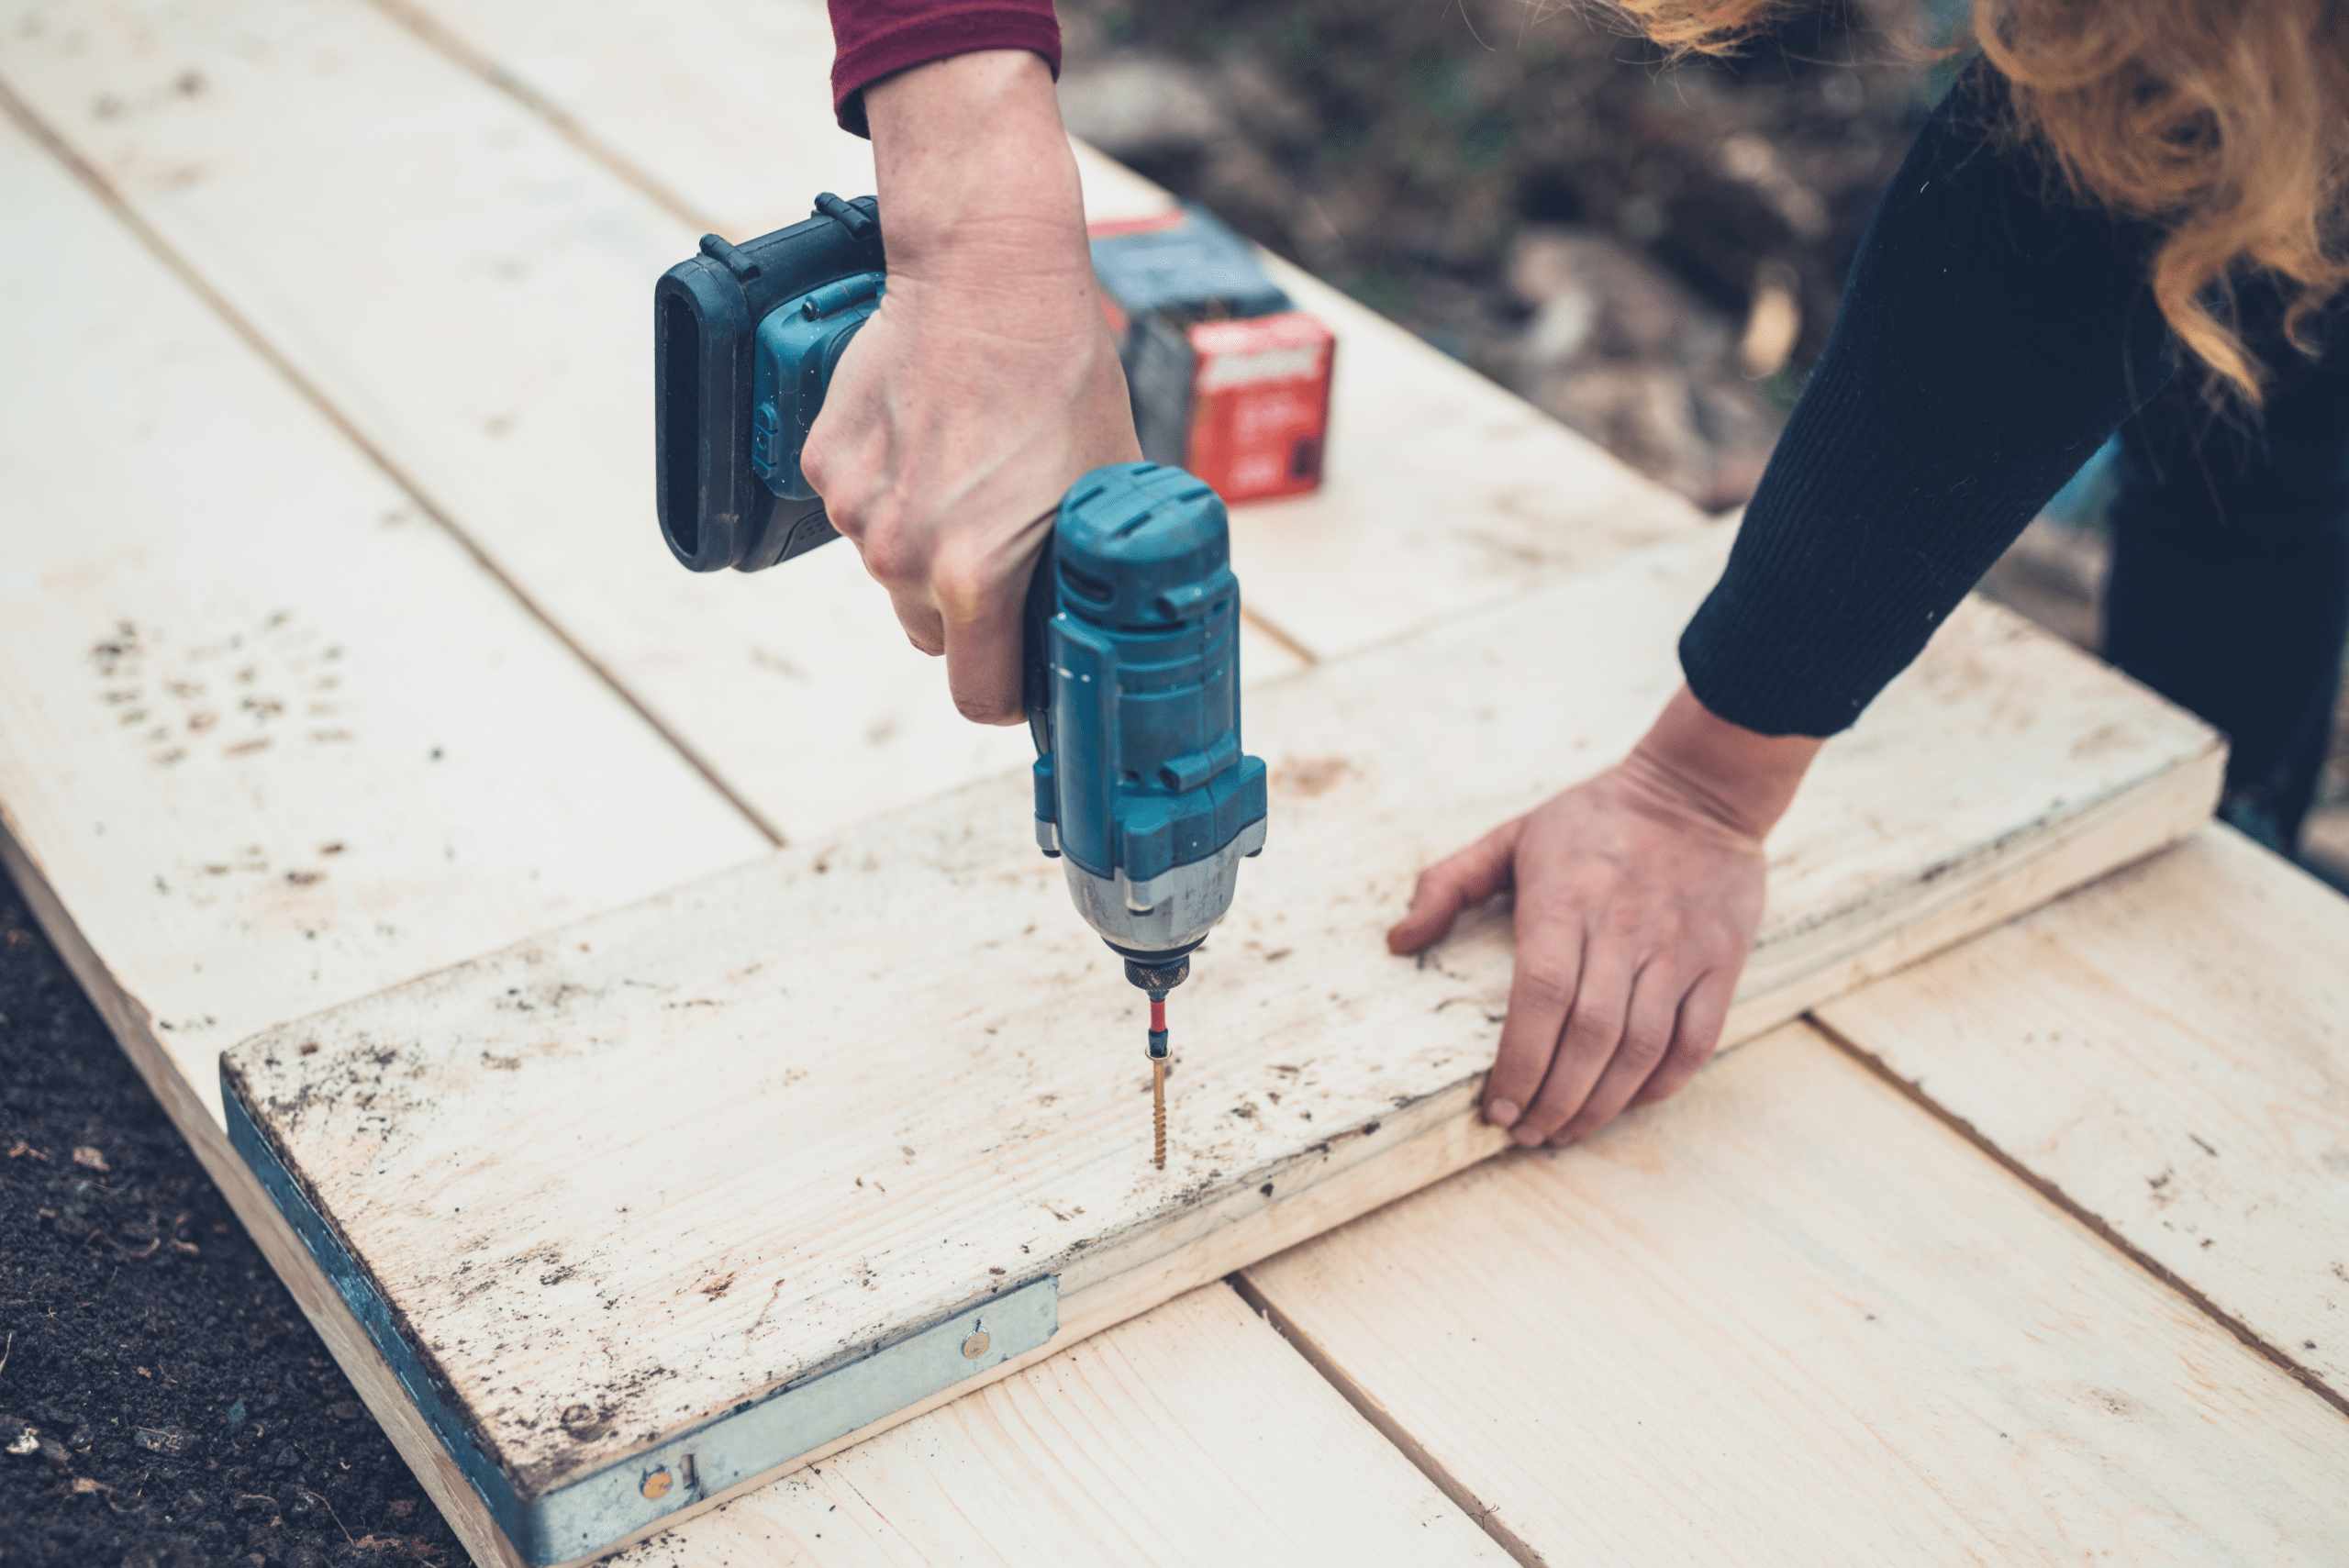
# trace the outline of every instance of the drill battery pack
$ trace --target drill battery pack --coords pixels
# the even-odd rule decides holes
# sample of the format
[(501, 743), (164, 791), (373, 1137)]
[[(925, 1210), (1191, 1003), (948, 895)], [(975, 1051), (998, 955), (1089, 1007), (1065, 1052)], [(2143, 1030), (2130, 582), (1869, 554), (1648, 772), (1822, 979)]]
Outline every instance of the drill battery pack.
[(1270, 281), (1241, 238), (1199, 208), (1188, 207), (1162, 217), (1093, 227), (1091, 254), (1130, 386), (1141, 450), (1152, 462), (1186, 469), (1231, 503), (1308, 493), (1320, 484), (1334, 349), (1331, 331)]
[(671, 268), (656, 284), (654, 321), (657, 502), (662, 532), (675, 558), (696, 572), (767, 568), (837, 538), (822, 505), (798, 471), (799, 451), (841, 352), (875, 307), (885, 284), (882, 234), (874, 197), (849, 200), (819, 195), (810, 219), (736, 246), (715, 235), (704, 236), (697, 255)]

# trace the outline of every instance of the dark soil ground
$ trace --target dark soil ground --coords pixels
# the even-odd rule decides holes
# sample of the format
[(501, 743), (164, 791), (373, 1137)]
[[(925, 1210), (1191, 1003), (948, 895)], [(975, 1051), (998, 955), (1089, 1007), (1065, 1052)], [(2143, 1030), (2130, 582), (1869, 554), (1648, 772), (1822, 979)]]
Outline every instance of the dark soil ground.
[(312, 1568), (317, 1564), (462, 1563), (465, 1555), (30, 917), (14, 884), (0, 879), (0, 1566)]

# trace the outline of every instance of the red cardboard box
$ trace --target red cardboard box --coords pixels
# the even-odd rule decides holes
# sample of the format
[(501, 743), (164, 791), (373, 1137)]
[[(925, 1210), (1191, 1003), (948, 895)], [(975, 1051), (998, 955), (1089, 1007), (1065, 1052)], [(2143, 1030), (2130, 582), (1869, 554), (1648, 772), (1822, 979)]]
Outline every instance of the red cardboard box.
[(1256, 317), (1192, 325), (1186, 333), (1195, 357), (1188, 448), (1184, 466), (1231, 503), (1311, 492), (1320, 481), (1334, 351), (1334, 335), (1318, 319), (1300, 311), (1289, 311)]

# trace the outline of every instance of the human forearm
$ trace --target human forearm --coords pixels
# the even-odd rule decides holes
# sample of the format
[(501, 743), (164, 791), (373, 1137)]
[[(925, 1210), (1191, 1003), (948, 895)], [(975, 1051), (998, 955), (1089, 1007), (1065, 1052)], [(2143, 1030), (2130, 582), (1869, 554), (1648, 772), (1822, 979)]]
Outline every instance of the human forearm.
[(1023, 50), (992, 50), (930, 61), (878, 82), (864, 91), (893, 284), (947, 264), (1009, 266), (1023, 273), (1089, 273), (1079, 175), (1061, 122), (1050, 69), (1041, 57)]
[(2030, 154), (1985, 139), (1984, 119), (1995, 122), (1994, 83), (1969, 75), (1928, 123), (1881, 201), (1855, 259), (1833, 329), (1745, 514), (1724, 575), (1683, 634), (1680, 659), (1692, 688), (1713, 712), (1768, 734), (1832, 735), (1852, 724), (1882, 687), (1910, 663), (1959, 602), (2059, 487), (2171, 373), (2163, 319), (2142, 291), (2143, 229), (2099, 210), (2047, 197), (2042, 171)]
[(803, 470), (892, 602), (911, 642), (947, 660), (949, 686), (961, 711), (976, 721), (1010, 724), (1020, 719), (1020, 603), (1055, 504), (1090, 469), (1139, 458), (1127, 391), (1090, 264), (1078, 178), (1044, 61), (1026, 50), (985, 50), (918, 64), (864, 90), (875, 147), (888, 282), (881, 307), (847, 349), (802, 456)]

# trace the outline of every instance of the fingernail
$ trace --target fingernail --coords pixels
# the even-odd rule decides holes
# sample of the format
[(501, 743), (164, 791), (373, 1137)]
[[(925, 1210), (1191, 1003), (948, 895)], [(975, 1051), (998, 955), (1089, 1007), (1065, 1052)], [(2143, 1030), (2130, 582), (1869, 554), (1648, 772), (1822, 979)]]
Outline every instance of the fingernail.
[(1552, 1137), (1549, 1140), (1551, 1148), (1564, 1149), (1572, 1145), (1577, 1140), (1574, 1135), (1562, 1132)]
[(1508, 1098), (1497, 1098), (1487, 1104), (1485, 1114), (1487, 1123), (1497, 1128), (1506, 1129), (1512, 1127), (1522, 1114), (1520, 1106)]
[(1531, 1127), (1521, 1127), (1515, 1129), (1511, 1136), (1520, 1146), (1529, 1148), (1540, 1146), (1544, 1140), (1543, 1135)]

